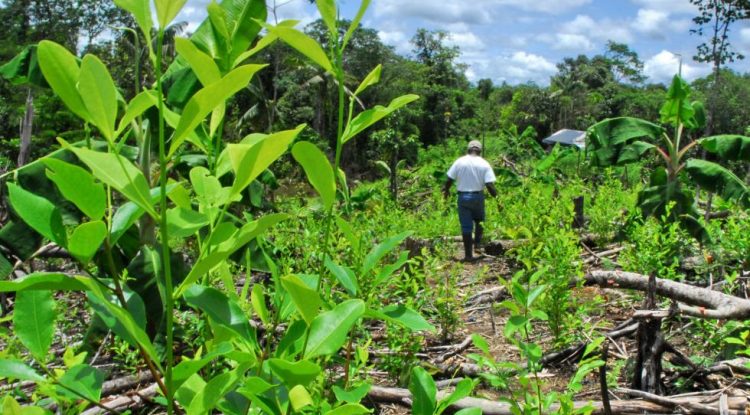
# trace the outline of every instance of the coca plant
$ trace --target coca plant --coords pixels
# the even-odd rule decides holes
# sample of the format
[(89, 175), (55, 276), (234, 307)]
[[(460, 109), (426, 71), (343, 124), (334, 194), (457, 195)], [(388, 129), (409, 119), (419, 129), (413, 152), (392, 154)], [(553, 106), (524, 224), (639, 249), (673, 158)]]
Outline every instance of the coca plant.
[(681, 223), (693, 236), (702, 241), (707, 239), (707, 234), (700, 222), (693, 191), (684, 184), (693, 183), (708, 191), (716, 193), (726, 200), (734, 201), (744, 208), (750, 207), (750, 190), (744, 182), (728, 169), (715, 162), (688, 157), (690, 150), (698, 146), (715, 155), (717, 159), (725, 161), (737, 160), (750, 161), (750, 137), (738, 135), (719, 135), (689, 140), (688, 133), (699, 131), (705, 126), (705, 115), (701, 102), (690, 102), (690, 86), (678, 76), (674, 76), (660, 113), (662, 126), (639, 118), (623, 117), (604, 120), (590, 127), (587, 133), (587, 151), (590, 155), (592, 164), (596, 166), (620, 166), (639, 161), (647, 152), (656, 153), (662, 162), (651, 174), (648, 186), (638, 194), (638, 203), (644, 216), (653, 216)]
[[(335, 1), (321, 0), (316, 3), (332, 37), (328, 54), (318, 43), (293, 27), (295, 22), (266, 25), (266, 4), (261, 0), (226, 0), (208, 5), (208, 17), (190, 39), (175, 39), (179, 58), (165, 71), (162, 63), (164, 32), (186, 2), (182, 0), (114, 0), (117, 5), (132, 14), (144, 39), (158, 81), (126, 103), (103, 62), (90, 53), (79, 59), (56, 42), (40, 41), (33, 63), (22, 68), (39, 68), (49, 86), (70, 111), (85, 122), (86, 137), (74, 142), (58, 139), (61, 149), (10, 175), (16, 178), (42, 172), (42, 181), (55, 188), (45, 194), (19, 180), (8, 184), (8, 196), (17, 222), (33, 230), (40, 238), (66, 249), (79, 266), (80, 274), (36, 272), (18, 280), (0, 281), (0, 292), (16, 292), (14, 331), (29, 354), (28, 361), (0, 359), (0, 378), (35, 381), (38, 393), (64, 407), (98, 406), (104, 374), (86, 362), (86, 355), (67, 350), (64, 369), (47, 370), (59, 311), (55, 309), (54, 291), (85, 291), (89, 306), (101, 323), (136, 350), (157, 383), (168, 413), (175, 413), (176, 402), (189, 414), (211, 413), (215, 408), (230, 414), (311, 410), (324, 413), (366, 413), (359, 402), (367, 391), (367, 383), (352, 385), (349, 375), (367, 363), (366, 348), (358, 348), (351, 331), (366, 318), (383, 320), (415, 330), (434, 330), (416, 311), (397, 305), (382, 307), (365, 287), (377, 286), (406, 262), (404, 254), (392, 265), (382, 262), (409, 233), (389, 237), (362, 258), (362, 264), (339, 265), (332, 256), (330, 238), (333, 226), (352, 227), (337, 212), (337, 193), (348, 199), (346, 179), (339, 165), (343, 145), (382, 118), (417, 98), (414, 94), (398, 98), (385, 107), (380, 106), (355, 114), (351, 103), (346, 113), (343, 56), (348, 42), (370, 3), (364, 0), (348, 32), (339, 35)], [(305, 126), (270, 134), (250, 134), (237, 143), (225, 143), (223, 135), (226, 103), (266, 66), (245, 62), (278, 38), (290, 44), (337, 81), (339, 94), (337, 146), (333, 166), (314, 144), (295, 140)], [(246, 188), (291, 147), (326, 210), (317, 273), (281, 275), (272, 266), (273, 285), (257, 284), (236, 294), (234, 275), (251, 275), (249, 264), (230, 264), (231, 256), (290, 216), (284, 212), (252, 217), (233, 208), (247, 196)], [(193, 307), (209, 329), (205, 347), (177, 360), (174, 314), (177, 303)], [(343, 344), (347, 343), (344, 380), (326, 378), (325, 367), (334, 363)], [(204, 162), (182, 177), (174, 166), (187, 155)], [(379, 81), (380, 65), (359, 84), (349, 100)], [(151, 167), (151, 135), (156, 139), (158, 168)], [(157, 16), (156, 42), (152, 42), (152, 6)], [(169, 245), (188, 250), (187, 263)], [(227, 368), (219, 373), (203, 369), (216, 363)], [(325, 393), (332, 386), (337, 400), (328, 403)], [(3, 406), (15, 408), (19, 404), (9, 396)], [(278, 340), (271, 334), (279, 330), (284, 333)], [(261, 323), (252, 324), (250, 310)], [(268, 35), (258, 37), (263, 26)]]

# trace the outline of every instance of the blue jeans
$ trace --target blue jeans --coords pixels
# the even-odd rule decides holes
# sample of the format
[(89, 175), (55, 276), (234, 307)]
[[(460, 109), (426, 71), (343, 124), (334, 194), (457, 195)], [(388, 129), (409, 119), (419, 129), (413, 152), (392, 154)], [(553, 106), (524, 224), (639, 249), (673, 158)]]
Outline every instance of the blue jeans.
[(459, 220), (461, 227), (462, 234), (472, 233), (474, 229), (474, 222), (480, 222), (485, 220), (485, 211), (484, 196), (483, 192), (479, 192), (475, 193), (458, 193), (458, 210)]

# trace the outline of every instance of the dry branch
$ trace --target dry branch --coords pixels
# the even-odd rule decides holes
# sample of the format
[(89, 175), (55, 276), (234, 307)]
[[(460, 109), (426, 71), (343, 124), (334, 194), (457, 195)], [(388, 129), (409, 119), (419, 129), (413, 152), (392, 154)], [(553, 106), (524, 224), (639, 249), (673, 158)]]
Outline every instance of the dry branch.
[[(683, 303), (679, 305), (679, 311), (684, 315), (707, 319), (723, 319), (744, 320), (750, 318), (750, 300), (744, 299), (714, 291), (710, 289), (657, 278), (656, 283), (656, 294)], [(603, 287), (615, 287), (647, 291), (648, 287), (648, 277), (640, 274), (618, 271), (593, 271), (585, 276), (586, 282), (599, 285)]]
[[(111, 399), (101, 401), (102, 405), (113, 410), (122, 411), (128, 409), (134, 409), (142, 407), (156, 395), (159, 389), (158, 384), (154, 383), (147, 387), (139, 390), (132, 394), (123, 395), (112, 397)], [(82, 415), (96, 415), (104, 413), (103, 409), (99, 407), (93, 407), (83, 412)]]
[[(612, 414), (635, 414), (647, 412), (666, 413), (678, 408), (692, 410), (700, 410), (700, 412), (686, 412), (691, 413), (720, 415), (720, 408), (719, 401), (715, 402), (715, 406), (704, 403), (701, 396), (681, 397), (677, 398), (661, 397), (659, 403), (648, 400), (619, 400), (610, 402)], [(512, 415), (510, 404), (477, 398), (463, 398), (451, 406), (451, 410), (459, 410), (469, 408), (481, 408), (483, 415)], [(407, 389), (373, 386), (368, 393), (369, 400), (379, 403), (396, 403), (406, 406), (411, 406), (412, 396)], [(744, 415), (748, 400), (744, 397), (727, 398), (728, 413), (732, 415)], [(592, 414), (604, 414), (602, 402), (589, 402), (578, 401), (574, 402), (575, 409), (591, 405), (594, 409)], [(438, 391), (438, 399), (445, 397), (449, 392)], [(552, 413), (559, 410), (559, 406), (554, 405), (548, 410)], [(650, 398), (651, 394), (646, 394)]]

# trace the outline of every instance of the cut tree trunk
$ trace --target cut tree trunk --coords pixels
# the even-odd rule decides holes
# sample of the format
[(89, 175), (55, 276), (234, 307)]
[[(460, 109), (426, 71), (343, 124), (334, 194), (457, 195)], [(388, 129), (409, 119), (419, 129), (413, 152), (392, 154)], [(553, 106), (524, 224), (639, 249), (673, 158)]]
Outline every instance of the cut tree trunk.
[(29, 160), (31, 148), (31, 138), (33, 127), (34, 110), (33, 99), (33, 95), (31, 90), (29, 87), (26, 102), (25, 113), (22, 120), (20, 130), (20, 141), (19, 152), (17, 162), (17, 167), (20, 167), (26, 164)]
[[(661, 361), (664, 350), (664, 340), (661, 331), (661, 318), (655, 315), (651, 315), (644, 318), (639, 325), (637, 338), (638, 350), (634, 373), (633, 386), (634, 389), (658, 395), (662, 395), (665, 388), (661, 381), (662, 365)], [(647, 294), (644, 306), (645, 310), (653, 310), (656, 306), (655, 291), (656, 279), (653, 275), (649, 277)]]
[[(655, 294), (680, 302), (678, 308), (681, 314), (705, 319), (720, 319), (743, 320), (750, 319), (750, 300), (729, 295), (706, 288), (673, 281), (655, 278)], [(644, 291), (648, 291), (648, 276), (635, 273), (616, 271), (592, 271), (584, 277), (586, 282), (604, 287), (616, 287)]]
[[(705, 396), (675, 397), (661, 397), (639, 391), (631, 391), (626, 389), (621, 392), (640, 393), (643, 400), (618, 400), (610, 402), (611, 414), (670, 413), (678, 409), (680, 413), (715, 415), (721, 415), (721, 406), (718, 400), (707, 403)], [(454, 411), (470, 408), (481, 408), (483, 415), (512, 415), (511, 404), (476, 398), (463, 398), (449, 407)], [(372, 402), (381, 403), (395, 403), (409, 407), (412, 403), (412, 395), (407, 389), (373, 386), (368, 393), (368, 397)], [(725, 413), (732, 415), (744, 415), (747, 407), (747, 397), (734, 397), (726, 400)], [(604, 414), (603, 404), (599, 402), (574, 401), (574, 408), (593, 407), (593, 414)], [(555, 413), (560, 410), (559, 405), (553, 404), (549, 409), (549, 413)], [(449, 391), (438, 391), (437, 399), (442, 399), (448, 395)]]

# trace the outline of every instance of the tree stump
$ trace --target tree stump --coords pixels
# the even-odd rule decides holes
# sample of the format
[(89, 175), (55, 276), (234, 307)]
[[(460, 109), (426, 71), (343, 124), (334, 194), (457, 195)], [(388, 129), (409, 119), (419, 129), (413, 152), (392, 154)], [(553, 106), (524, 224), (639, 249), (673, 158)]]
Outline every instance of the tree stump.
[(572, 226), (575, 229), (582, 229), (585, 227), (584, 208), (584, 196), (580, 196), (573, 199), (574, 207), (574, 216)]
[[(665, 347), (665, 343), (661, 330), (661, 321), (664, 315), (659, 313), (643, 313), (637, 333), (638, 349), (632, 388), (657, 395), (661, 395), (666, 391), (661, 379), (662, 367), (661, 362)], [(655, 296), (656, 286), (656, 277), (652, 274), (649, 278), (647, 295), (644, 304), (644, 310), (654, 310), (656, 306)]]

